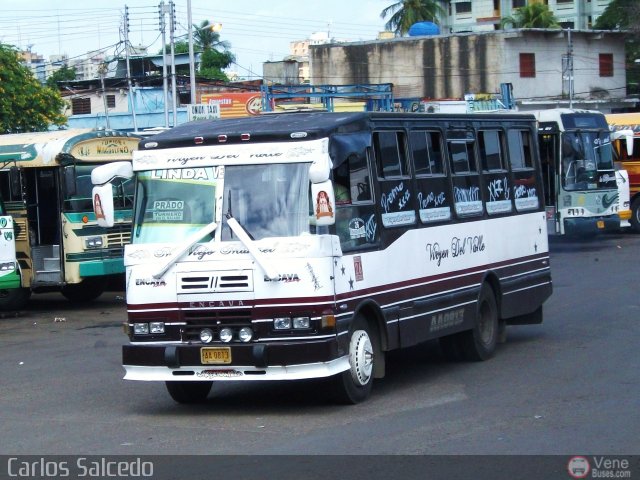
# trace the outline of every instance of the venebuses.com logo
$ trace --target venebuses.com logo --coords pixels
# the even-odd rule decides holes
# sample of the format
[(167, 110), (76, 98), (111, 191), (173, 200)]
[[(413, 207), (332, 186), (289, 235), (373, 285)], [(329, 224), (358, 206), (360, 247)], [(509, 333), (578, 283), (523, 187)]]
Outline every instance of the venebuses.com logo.
[(575, 479), (594, 478), (631, 478), (630, 464), (628, 459), (615, 457), (617, 458), (599, 456), (595, 456), (588, 458), (584, 456), (573, 456), (568, 460), (567, 469), (570, 476)]

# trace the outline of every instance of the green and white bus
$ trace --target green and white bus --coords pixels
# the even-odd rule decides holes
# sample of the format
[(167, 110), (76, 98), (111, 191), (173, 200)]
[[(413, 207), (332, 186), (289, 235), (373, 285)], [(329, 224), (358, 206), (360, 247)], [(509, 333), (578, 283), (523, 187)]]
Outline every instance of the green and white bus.
[(545, 202), (549, 234), (560, 234), (586, 235), (609, 231), (617, 231), (620, 227), (618, 193), (609, 128), (604, 114), (597, 111), (566, 109), (547, 109), (533, 112), (538, 120), (540, 157), (545, 187)]
[(17, 289), (20, 285), (20, 279), (18, 275), (18, 271), (16, 259), (15, 239), (12, 216), (7, 215), (2, 198), (0, 196), (0, 297), (8, 295), (10, 290)]
[(98, 227), (92, 208), (90, 172), (97, 166), (113, 161), (129, 160), (141, 137), (127, 133), (86, 129), (71, 129), (48, 132), (0, 135), (0, 192), (8, 214), (12, 216), (19, 281), (18, 288), (4, 289), (0, 292), (0, 310), (15, 310), (24, 307), (32, 292), (60, 291), (71, 301), (86, 301), (94, 299), (103, 292), (111, 275), (124, 273), (123, 246), (130, 241), (132, 194), (125, 183), (114, 193), (116, 200), (116, 220), (113, 228)]

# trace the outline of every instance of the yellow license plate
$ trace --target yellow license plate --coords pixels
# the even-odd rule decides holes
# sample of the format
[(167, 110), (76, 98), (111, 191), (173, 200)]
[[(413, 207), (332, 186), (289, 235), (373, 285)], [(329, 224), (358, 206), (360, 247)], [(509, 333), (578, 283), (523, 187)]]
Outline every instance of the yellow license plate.
[(230, 347), (201, 347), (201, 364), (230, 364), (232, 360)]
[(604, 221), (603, 220), (599, 220), (598, 222), (597, 220), (597, 228), (602, 229), (606, 228), (605, 227)]

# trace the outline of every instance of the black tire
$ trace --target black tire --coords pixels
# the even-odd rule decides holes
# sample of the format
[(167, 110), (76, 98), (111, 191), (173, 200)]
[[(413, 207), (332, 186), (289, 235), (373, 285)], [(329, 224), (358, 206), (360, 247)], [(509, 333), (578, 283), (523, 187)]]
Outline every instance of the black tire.
[(363, 317), (359, 316), (354, 319), (349, 331), (349, 357), (350, 369), (333, 377), (335, 398), (341, 404), (356, 404), (365, 400), (369, 397), (372, 387), (374, 375), (375, 359), (374, 351), (380, 351), (375, 344), (377, 338)]
[(630, 219), (630, 223), (632, 228), (635, 233), (640, 233), (640, 196), (632, 202), (631, 207), (631, 212), (632, 214)]
[(106, 290), (106, 280), (102, 277), (85, 278), (81, 283), (75, 284), (68, 284), (61, 288), (62, 295), (70, 301), (76, 303), (80, 303), (89, 302), (99, 297)]
[(481, 289), (477, 304), (476, 319), (473, 329), (461, 333), (460, 344), (465, 360), (472, 361), (483, 361), (489, 359), (494, 355), (499, 336), (499, 324), (498, 311), (494, 292), (490, 286), (486, 285)]
[(205, 401), (211, 389), (213, 381), (166, 381), (165, 383), (168, 392), (174, 401), (183, 404), (192, 404), (201, 403)]
[(13, 311), (22, 309), (27, 303), (31, 295), (31, 290), (28, 288), (18, 288), (14, 289), (4, 289), (0, 290), (0, 311)]

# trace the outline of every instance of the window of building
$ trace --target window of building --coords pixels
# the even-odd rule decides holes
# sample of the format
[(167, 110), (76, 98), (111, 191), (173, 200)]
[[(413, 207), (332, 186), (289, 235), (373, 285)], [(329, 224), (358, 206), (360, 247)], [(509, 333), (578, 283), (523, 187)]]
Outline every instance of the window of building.
[(607, 53), (600, 53), (599, 56), (599, 77), (613, 77), (614, 73), (613, 68), (613, 54)]
[(470, 2), (460, 2), (455, 4), (456, 14), (469, 13), (473, 12), (472, 11), (472, 2), (468, 1)]
[(115, 95), (106, 95), (107, 105), (108, 108), (115, 108), (116, 104)]
[(90, 98), (75, 98), (71, 100), (72, 104), (72, 114), (74, 115), (87, 114), (91, 114), (91, 102)]
[(574, 0), (556, 0), (556, 3), (559, 4), (573, 4), (574, 2)]
[(536, 76), (535, 63), (535, 53), (520, 53), (519, 60), (520, 58), (520, 78), (533, 78)]
[(512, 8), (520, 8), (526, 6), (526, 0), (512, 0)]

